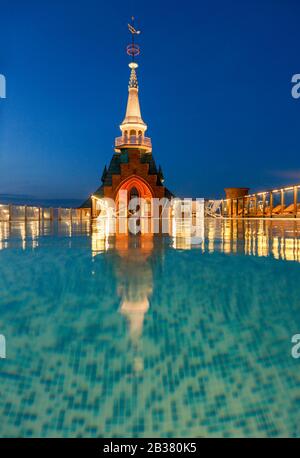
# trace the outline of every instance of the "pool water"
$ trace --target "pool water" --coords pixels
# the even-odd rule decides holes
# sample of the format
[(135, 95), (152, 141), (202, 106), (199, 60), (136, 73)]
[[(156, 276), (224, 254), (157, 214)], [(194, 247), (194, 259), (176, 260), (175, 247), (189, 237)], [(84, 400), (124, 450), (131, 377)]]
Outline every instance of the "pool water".
[(206, 220), (205, 225), (205, 240), (197, 245), (182, 237), (156, 236), (117, 236), (106, 238), (87, 224), (0, 224), (0, 332), (6, 340), (6, 359), (0, 359), (0, 437), (300, 437), (300, 360), (291, 356), (291, 337), (300, 332), (300, 221), (232, 221)]

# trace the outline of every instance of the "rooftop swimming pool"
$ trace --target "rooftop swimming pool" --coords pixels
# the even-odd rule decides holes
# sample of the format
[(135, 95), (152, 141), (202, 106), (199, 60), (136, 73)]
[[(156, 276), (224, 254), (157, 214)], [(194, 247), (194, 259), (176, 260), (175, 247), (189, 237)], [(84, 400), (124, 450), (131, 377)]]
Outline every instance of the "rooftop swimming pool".
[(87, 223), (77, 224), (0, 223), (0, 334), (5, 338), (6, 358), (0, 359), (0, 437), (295, 437), (300, 436), (300, 360), (291, 356), (292, 336), (300, 332), (300, 222), (289, 220), (211, 220), (205, 221), (205, 240), (196, 244), (183, 237), (157, 236), (119, 236), (107, 237)]

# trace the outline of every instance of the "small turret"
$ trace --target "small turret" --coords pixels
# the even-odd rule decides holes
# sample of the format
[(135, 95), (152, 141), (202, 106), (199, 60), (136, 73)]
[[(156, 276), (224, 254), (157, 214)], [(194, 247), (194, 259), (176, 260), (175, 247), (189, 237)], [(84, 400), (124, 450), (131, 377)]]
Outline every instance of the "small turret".
[(164, 181), (164, 177), (163, 173), (162, 168), (163, 167), (159, 166), (158, 175), (158, 177), (161, 183), (165, 182)]

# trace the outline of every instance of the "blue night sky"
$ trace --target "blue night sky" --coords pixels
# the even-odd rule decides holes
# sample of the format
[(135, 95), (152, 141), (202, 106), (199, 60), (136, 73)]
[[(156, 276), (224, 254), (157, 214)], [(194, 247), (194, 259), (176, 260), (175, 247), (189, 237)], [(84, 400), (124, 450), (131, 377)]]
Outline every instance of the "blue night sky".
[(202, 1), (158, 1), (26, 0), (0, 0), (1, 27), (0, 32), (0, 71), (7, 79), (7, 99), (0, 99), (0, 199), (6, 195), (44, 199), (84, 199), (99, 186), (103, 166), (109, 163), (113, 150), (114, 138), (119, 135), (119, 127), (125, 112), (129, 71), (125, 48), (130, 39), (126, 24), (133, 13), (136, 17), (136, 27), (143, 29), (138, 41), (142, 49), (138, 72), (142, 115), (148, 126), (147, 134), (152, 137), (153, 153), (157, 163), (162, 165), (168, 187), (180, 196), (220, 197), (225, 186), (248, 186), (253, 190), (300, 182), (299, 139), (300, 100), (291, 98), (291, 75), (300, 72), (299, 45), (300, 2), (284, 0)]

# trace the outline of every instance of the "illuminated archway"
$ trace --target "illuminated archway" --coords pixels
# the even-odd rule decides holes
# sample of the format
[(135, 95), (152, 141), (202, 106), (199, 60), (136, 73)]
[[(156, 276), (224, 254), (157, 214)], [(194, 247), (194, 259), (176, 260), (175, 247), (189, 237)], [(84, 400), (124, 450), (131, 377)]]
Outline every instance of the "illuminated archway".
[(129, 198), (133, 189), (136, 194), (136, 192), (138, 193), (138, 197), (148, 200), (153, 198), (153, 193), (149, 185), (144, 180), (139, 177), (134, 175), (126, 179), (121, 183), (116, 192), (116, 195), (115, 200), (117, 205), (119, 201), (119, 195), (120, 191), (127, 191), (128, 200)]
[[(150, 221), (152, 213), (152, 198), (154, 197), (153, 192), (151, 188), (146, 181), (139, 177), (134, 175), (123, 181), (117, 189), (115, 199), (117, 212), (121, 212), (118, 215), (127, 218), (132, 211), (128, 212), (128, 204), (131, 197), (136, 197), (144, 199), (144, 203), (139, 211), (142, 218), (140, 221), (141, 225), (141, 232), (143, 233), (151, 231), (151, 221)], [(127, 191), (127, 203), (124, 202), (124, 196), (120, 197), (120, 192)], [(125, 203), (126, 209), (123, 207)]]

